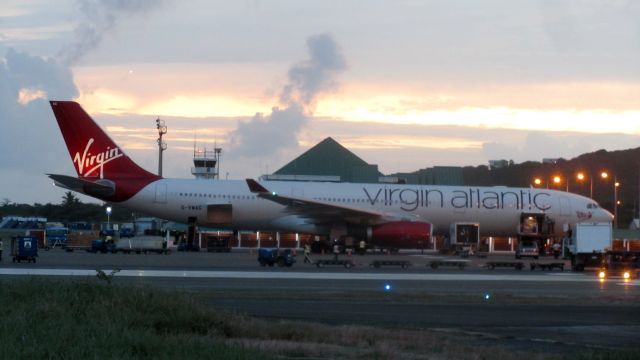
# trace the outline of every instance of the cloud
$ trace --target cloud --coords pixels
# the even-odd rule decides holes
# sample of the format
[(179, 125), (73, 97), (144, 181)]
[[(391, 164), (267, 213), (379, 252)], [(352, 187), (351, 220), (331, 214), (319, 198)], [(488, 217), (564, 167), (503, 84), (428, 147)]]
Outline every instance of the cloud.
[[(43, 174), (48, 171), (60, 170), (60, 163), (65, 169), (72, 169), (66, 149), (61, 141), (60, 133), (51, 112), (47, 99), (68, 99), (78, 96), (78, 90), (73, 81), (73, 77), (70, 69), (50, 58), (45, 58), (9, 49), (0, 61), (0, 119), (2, 119), (2, 141), (0, 141), (0, 178), (5, 180), (2, 184), (3, 197), (22, 201), (26, 195), (42, 193), (42, 189), (51, 183)], [(11, 183), (16, 183), (15, 175), (20, 173), (19, 187), (10, 186)], [(20, 199), (15, 198), (19, 195)]]
[(99, 46), (106, 34), (114, 29), (120, 18), (150, 11), (154, 9), (162, 6), (165, 1), (159, 0), (115, 0), (111, 1), (89, 0), (78, 0), (80, 10), (84, 17), (80, 22), (75, 29), (75, 40), (69, 45), (60, 50), (59, 57), (63, 63), (70, 65), (76, 64), (79, 61), (88, 53)]
[(282, 89), (279, 100), (283, 108), (273, 106), (271, 114), (267, 115), (257, 114), (250, 120), (245, 122), (241, 121), (236, 129), (230, 133), (231, 155), (236, 155), (253, 157), (258, 156), (270, 156), (282, 150), (297, 146), (299, 133), (312, 117), (316, 102), (321, 94), (331, 92), (337, 88), (337, 76), (346, 69), (346, 61), (339, 46), (329, 34), (321, 34), (308, 37), (307, 42), (309, 58), (289, 68), (287, 82)]
[(285, 104), (301, 104), (306, 107), (313, 106), (316, 99), (319, 94), (333, 90), (337, 87), (336, 76), (346, 69), (346, 62), (338, 45), (330, 35), (326, 34), (322, 34), (309, 37), (307, 43), (310, 59), (293, 66), (288, 72), (289, 83), (284, 87), (280, 97), (280, 101)]
[[(73, 168), (69, 160), (69, 156), (48, 103), (48, 99), (74, 99), (79, 95), (70, 66), (79, 60), (98, 45), (106, 32), (112, 30), (120, 16), (140, 13), (162, 4), (161, 1), (148, 0), (130, 1), (119, 0), (113, 1), (81, 0), (80, 7), (86, 18), (76, 29), (77, 40), (68, 47), (62, 50), (58, 59), (36, 56), (9, 48), (0, 60), (0, 119), (2, 119), (2, 141), (0, 141), (0, 179), (7, 179), (2, 182), (0, 197), (20, 201), (28, 200), (41, 202), (46, 189), (50, 189), (50, 180), (43, 174), (47, 172), (60, 173), (73, 173)], [(16, 174), (20, 174), (20, 180), (16, 181)], [(21, 183), (19, 187), (11, 185)]]

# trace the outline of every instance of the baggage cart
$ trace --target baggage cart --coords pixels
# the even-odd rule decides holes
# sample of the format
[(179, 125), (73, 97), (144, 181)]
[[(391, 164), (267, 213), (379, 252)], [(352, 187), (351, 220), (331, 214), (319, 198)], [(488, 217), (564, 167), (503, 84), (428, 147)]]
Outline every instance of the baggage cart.
[(31, 236), (20, 236), (18, 237), (13, 237), (11, 244), (11, 253), (13, 262), (20, 262), (24, 260), (35, 263), (38, 255), (37, 251), (38, 245), (38, 238)]

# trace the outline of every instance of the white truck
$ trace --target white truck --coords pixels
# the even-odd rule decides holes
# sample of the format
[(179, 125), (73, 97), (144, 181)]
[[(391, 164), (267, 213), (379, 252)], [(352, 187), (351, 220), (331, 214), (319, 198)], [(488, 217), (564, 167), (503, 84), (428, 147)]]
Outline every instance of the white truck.
[(582, 271), (586, 267), (595, 267), (600, 266), (605, 255), (612, 247), (612, 225), (609, 221), (602, 223), (578, 223), (571, 228), (570, 235), (564, 239), (564, 245), (570, 254), (572, 270)]
[(168, 254), (171, 252), (167, 247), (167, 243), (164, 238), (157, 236), (137, 236), (139, 237), (125, 238), (120, 238), (115, 241), (113, 252), (118, 252), (129, 253), (134, 252), (138, 254), (151, 252), (163, 254)]

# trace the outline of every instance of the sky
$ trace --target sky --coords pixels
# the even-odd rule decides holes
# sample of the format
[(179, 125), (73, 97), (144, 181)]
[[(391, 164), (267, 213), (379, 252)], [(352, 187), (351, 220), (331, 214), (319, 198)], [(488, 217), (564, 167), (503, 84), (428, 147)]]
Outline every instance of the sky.
[(163, 176), (189, 179), (194, 149), (222, 147), (221, 178), (245, 179), (275, 171), (329, 135), (385, 174), (413, 171), (432, 166), (479, 166), (497, 158), (520, 162), (562, 157), (568, 159), (600, 149), (619, 150), (639, 147), (640, 115), (640, 2), (629, 0), (482, 0), (415, 1), (389, 0), (306, 0), (183, 1), (171, 0), (57, 0), (55, 7), (47, 0), (2, 0), (0, 8), (0, 202), (60, 203), (65, 190), (54, 187), (45, 173), (76, 175), (47, 100), (76, 100), (136, 162), (154, 173), (158, 167), (156, 118), (163, 119), (168, 129), (163, 164)]

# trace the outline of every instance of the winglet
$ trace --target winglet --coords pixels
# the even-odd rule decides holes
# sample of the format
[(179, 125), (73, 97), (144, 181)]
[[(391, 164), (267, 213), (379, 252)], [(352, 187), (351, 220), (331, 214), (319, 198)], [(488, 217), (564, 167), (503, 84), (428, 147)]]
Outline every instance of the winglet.
[(269, 191), (253, 179), (246, 179), (247, 184), (249, 188), (252, 193), (269, 193)]

